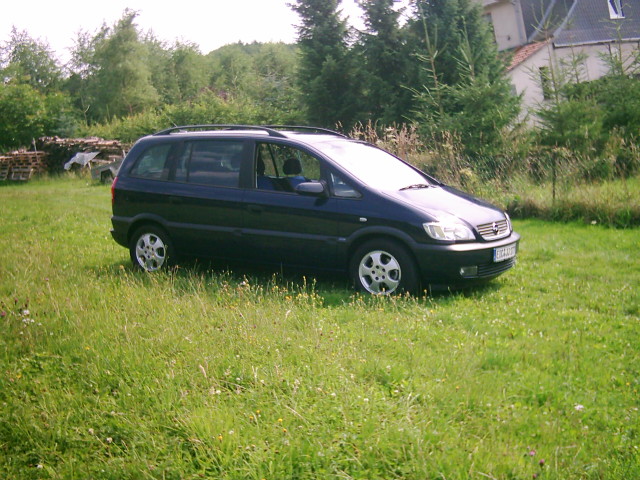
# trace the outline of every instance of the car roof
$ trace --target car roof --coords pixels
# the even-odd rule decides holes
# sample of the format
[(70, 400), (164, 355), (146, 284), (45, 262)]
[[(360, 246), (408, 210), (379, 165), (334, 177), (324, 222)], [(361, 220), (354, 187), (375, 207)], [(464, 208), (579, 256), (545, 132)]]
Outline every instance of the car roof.
[(336, 131), (317, 127), (302, 126), (242, 125), (213, 124), (211, 125), (187, 125), (174, 127), (157, 132), (144, 138), (144, 143), (160, 141), (164, 138), (200, 138), (235, 137), (256, 139), (260, 138), (279, 139), (287, 139), (311, 146), (329, 142), (361, 142)]

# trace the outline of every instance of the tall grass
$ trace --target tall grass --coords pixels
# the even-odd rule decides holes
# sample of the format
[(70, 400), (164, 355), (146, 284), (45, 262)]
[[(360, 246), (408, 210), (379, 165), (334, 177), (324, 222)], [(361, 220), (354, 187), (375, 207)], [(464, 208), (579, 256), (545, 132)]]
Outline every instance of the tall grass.
[(518, 218), (536, 218), (559, 221), (595, 222), (618, 228), (640, 227), (640, 152), (636, 144), (626, 143), (615, 136), (611, 137), (610, 145), (600, 157), (585, 156), (562, 148), (545, 149), (539, 148), (533, 149), (525, 137), (519, 138), (516, 132), (511, 132), (512, 142), (505, 152), (499, 155), (472, 158), (463, 155), (460, 141), (452, 134), (445, 135), (436, 148), (426, 148), (414, 127), (406, 125), (383, 127), (371, 123), (354, 127), (350, 135), (377, 145), (392, 152), (442, 181), (491, 201)]
[(402, 479), (623, 479), (640, 478), (638, 391), (640, 384), (640, 270), (638, 230), (610, 230), (597, 225), (555, 224), (537, 220), (517, 221), (515, 227), (523, 235), (518, 267), (485, 288), (424, 298), (378, 298), (355, 295), (342, 279), (289, 276), (247, 269), (223, 270), (187, 267), (155, 276), (132, 271), (127, 252), (109, 239), (109, 188), (78, 179), (59, 179), (0, 187), (0, 478), (190, 479), (194, 478), (265, 479), (367, 478)]

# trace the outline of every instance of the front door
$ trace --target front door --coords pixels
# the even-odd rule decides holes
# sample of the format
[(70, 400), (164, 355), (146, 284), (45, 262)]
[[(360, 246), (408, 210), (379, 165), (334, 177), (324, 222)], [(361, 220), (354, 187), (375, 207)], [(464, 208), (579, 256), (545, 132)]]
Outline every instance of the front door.
[(258, 261), (308, 267), (334, 269), (339, 266), (336, 259), (338, 222), (336, 216), (336, 199), (325, 196), (305, 196), (295, 192), (295, 187), (302, 182), (323, 180), (322, 164), (320, 160), (309, 153), (288, 145), (271, 142), (257, 143), (255, 156), (256, 172), (255, 188), (246, 191), (244, 199), (245, 209), (243, 236), (246, 248), (245, 257), (254, 259)]

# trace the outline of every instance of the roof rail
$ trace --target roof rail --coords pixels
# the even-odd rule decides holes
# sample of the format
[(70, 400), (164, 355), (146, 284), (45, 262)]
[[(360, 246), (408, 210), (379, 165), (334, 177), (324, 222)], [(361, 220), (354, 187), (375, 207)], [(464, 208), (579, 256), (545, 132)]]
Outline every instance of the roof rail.
[(157, 136), (170, 134), (176, 132), (192, 130), (221, 129), (219, 130), (260, 130), (265, 132), (274, 137), (285, 138), (287, 137), (277, 130), (285, 130), (305, 132), (321, 133), (339, 136), (345, 138), (349, 138), (348, 136), (333, 130), (318, 127), (304, 126), (280, 125), (246, 125), (224, 124), (200, 124), (198, 125), (192, 125), (176, 126), (152, 134)]
[(350, 138), (348, 136), (339, 132), (332, 130), (324, 128), (307, 126), (279, 125), (265, 125), (262, 127), (275, 130), (288, 130), (305, 132), (306, 131), (318, 133), (322, 133), (334, 135), (346, 138)]
[(193, 125), (177, 126), (154, 133), (155, 136), (166, 135), (176, 132), (191, 130), (204, 130), (208, 129), (233, 130), (260, 130), (265, 132), (274, 137), (286, 138), (286, 136), (272, 128), (263, 126), (245, 125), (219, 124), (202, 124), (198, 125)]

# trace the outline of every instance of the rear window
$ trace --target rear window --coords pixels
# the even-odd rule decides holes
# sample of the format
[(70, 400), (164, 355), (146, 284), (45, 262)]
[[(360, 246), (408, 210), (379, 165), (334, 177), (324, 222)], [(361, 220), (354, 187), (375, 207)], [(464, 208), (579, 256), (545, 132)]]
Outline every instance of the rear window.
[(170, 166), (169, 152), (171, 151), (172, 144), (165, 144), (151, 147), (138, 159), (131, 171), (130, 175), (143, 178), (161, 180), (166, 180), (169, 174)]

